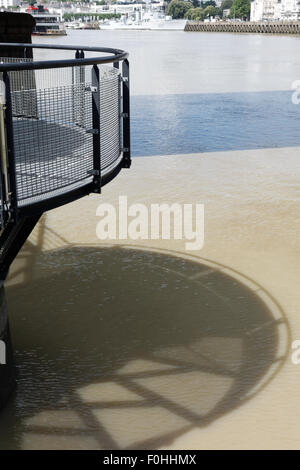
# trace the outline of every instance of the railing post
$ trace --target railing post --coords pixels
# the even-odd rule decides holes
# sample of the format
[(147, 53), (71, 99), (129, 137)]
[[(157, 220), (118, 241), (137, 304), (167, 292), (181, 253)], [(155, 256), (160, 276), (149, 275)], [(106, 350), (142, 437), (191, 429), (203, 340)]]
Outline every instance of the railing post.
[[(85, 83), (85, 68), (84, 66), (80, 66), (80, 83)], [(81, 50), (79, 54), (79, 58), (82, 59), (84, 59), (85, 55), (83, 50)]]
[(6, 138), (7, 146), (7, 156), (8, 178), (9, 191), (8, 195), (9, 199), (9, 208), (11, 215), (11, 220), (16, 220), (17, 216), (17, 200), (16, 177), (15, 159), (14, 152), (13, 127), (12, 112), (12, 105), (10, 84), (10, 80), (7, 72), (3, 72), (3, 81), (5, 85), (6, 102), (5, 113)]
[(100, 134), (100, 82), (99, 69), (97, 65), (94, 65), (92, 69), (92, 109), (93, 131), (93, 165), (94, 187), (93, 191), (96, 193), (101, 193), (101, 157)]
[(122, 114), (123, 118), (123, 168), (129, 168), (131, 164), (130, 136), (130, 93), (129, 70), (129, 63), (127, 59), (125, 59), (122, 66), (123, 86), (123, 110)]
[(8, 191), (7, 160), (6, 134), (5, 123), (5, 86), (3, 80), (0, 83), (0, 158), (1, 162), (0, 167), (0, 198), (1, 202), (0, 213), (0, 232), (4, 227), (6, 220), (5, 204), (7, 200)]
[[(85, 119), (85, 67), (80, 65), (73, 67), (72, 72), (72, 85), (76, 85), (75, 89), (73, 86), (73, 121), (81, 127), (84, 127)], [(75, 59), (84, 59), (84, 51), (76, 50)]]

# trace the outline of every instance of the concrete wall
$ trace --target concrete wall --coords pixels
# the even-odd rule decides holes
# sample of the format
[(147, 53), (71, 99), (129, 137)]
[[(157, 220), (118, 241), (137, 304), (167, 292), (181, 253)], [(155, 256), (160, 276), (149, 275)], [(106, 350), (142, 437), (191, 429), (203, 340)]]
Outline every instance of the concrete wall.
[(276, 22), (272, 23), (268, 22), (257, 23), (249, 22), (228, 22), (224, 23), (220, 22), (214, 23), (208, 23), (193, 21), (188, 21), (185, 27), (185, 31), (213, 32), (223, 32), (250, 33), (277, 34), (296, 34), (300, 35), (300, 22)]

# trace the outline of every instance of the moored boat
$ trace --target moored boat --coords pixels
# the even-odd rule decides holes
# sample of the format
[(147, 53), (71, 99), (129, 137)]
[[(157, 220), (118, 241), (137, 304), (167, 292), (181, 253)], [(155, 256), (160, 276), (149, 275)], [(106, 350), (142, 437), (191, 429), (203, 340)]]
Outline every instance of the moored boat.
[(50, 14), (48, 10), (43, 7), (43, 5), (39, 5), (36, 7), (31, 5), (27, 9), (27, 13), (31, 14), (35, 18), (36, 22), (35, 28), (32, 33), (34, 35), (53, 35), (58, 36), (67, 34), (64, 26), (64, 22), (61, 19), (60, 15), (56, 14)]

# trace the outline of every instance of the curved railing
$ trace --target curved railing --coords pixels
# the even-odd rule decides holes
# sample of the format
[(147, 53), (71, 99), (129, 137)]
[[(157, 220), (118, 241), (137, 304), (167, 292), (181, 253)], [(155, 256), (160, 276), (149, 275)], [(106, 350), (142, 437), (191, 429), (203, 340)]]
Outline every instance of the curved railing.
[[(6, 309), (4, 308), (3, 285), (11, 264), (44, 211), (71, 201), (92, 192), (99, 193), (102, 186), (116, 176), (122, 167), (130, 167), (129, 65), (126, 51), (105, 48), (27, 44), (1, 44), (0, 48), (7, 57), (0, 58), (0, 337), (7, 345), (7, 367), (1, 370), (0, 407), (14, 387), (15, 380)], [(75, 51), (75, 59), (38, 61), (33, 60), (32, 49), (47, 49), (62, 50), (68, 53)], [(13, 57), (9, 48), (15, 48), (11, 52), (22, 51), (22, 57)], [(94, 57), (85, 57), (85, 52), (98, 54)]]
[[(68, 202), (91, 192), (99, 193), (102, 186), (113, 178), (123, 167), (130, 167), (130, 119), (129, 96), (129, 73), (128, 52), (116, 49), (93, 47), (49, 45), (41, 44), (1, 44), (2, 47), (22, 49), (24, 57), (15, 58), (7, 57), (0, 58), (0, 121), (1, 143), (0, 197), (1, 203), (0, 211), (2, 227), (6, 219), (43, 211)], [(59, 60), (36, 61), (32, 58), (32, 49), (45, 49), (62, 50), (68, 53), (75, 50), (75, 58)], [(92, 57), (84, 57), (88, 53), (100, 53)]]

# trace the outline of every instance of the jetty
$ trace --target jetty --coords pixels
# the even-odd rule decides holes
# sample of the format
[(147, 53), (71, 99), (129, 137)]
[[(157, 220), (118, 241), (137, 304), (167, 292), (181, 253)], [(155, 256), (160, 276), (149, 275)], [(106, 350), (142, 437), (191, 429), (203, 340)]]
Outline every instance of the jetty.
[(250, 33), (255, 34), (259, 33), (264, 34), (289, 34), (300, 35), (300, 22), (293, 21), (289, 22), (215, 22), (187, 21), (184, 31), (189, 32), (216, 32), (239, 33)]

